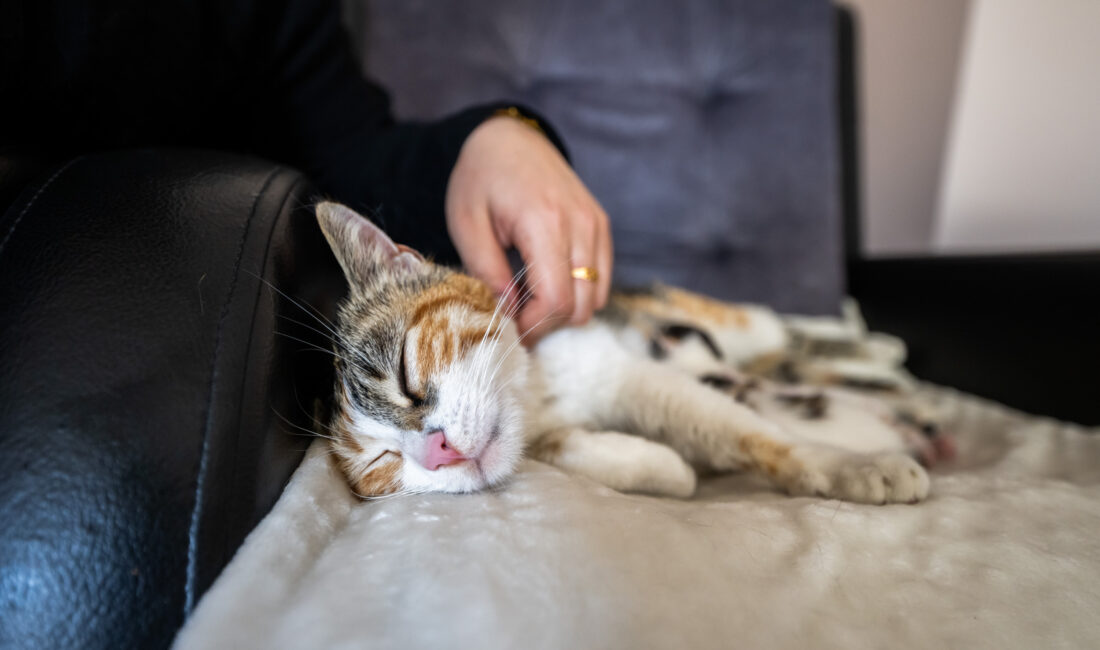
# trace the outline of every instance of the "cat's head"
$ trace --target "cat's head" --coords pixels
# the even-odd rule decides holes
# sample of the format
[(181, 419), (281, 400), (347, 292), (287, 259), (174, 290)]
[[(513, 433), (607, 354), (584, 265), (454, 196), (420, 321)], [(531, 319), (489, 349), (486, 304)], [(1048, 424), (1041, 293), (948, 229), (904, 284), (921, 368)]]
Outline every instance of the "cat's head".
[(324, 434), (333, 438), (333, 451), (353, 490), (362, 497), (421, 491), (468, 492), (494, 485), (511, 474), (522, 453), (528, 360), (515, 327), (486, 285), (468, 276), (431, 263), (416, 252), (394, 242), (368, 220), (342, 205), (325, 202), (316, 207), (318, 221), (350, 284), (349, 296), (341, 306), (335, 329), (336, 379), (332, 417)]

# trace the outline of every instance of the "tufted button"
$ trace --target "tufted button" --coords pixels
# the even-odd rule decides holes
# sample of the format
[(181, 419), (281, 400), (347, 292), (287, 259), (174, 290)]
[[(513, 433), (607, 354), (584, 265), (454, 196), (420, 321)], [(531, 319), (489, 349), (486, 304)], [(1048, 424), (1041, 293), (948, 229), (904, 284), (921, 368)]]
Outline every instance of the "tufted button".
[(722, 263), (728, 261), (735, 252), (735, 247), (728, 242), (719, 240), (712, 245), (707, 252), (707, 256), (713, 263)]
[(736, 94), (732, 89), (721, 83), (717, 82), (712, 82), (704, 86), (700, 101), (700, 105), (703, 110), (709, 112), (713, 112), (721, 109), (725, 107), (735, 98)]

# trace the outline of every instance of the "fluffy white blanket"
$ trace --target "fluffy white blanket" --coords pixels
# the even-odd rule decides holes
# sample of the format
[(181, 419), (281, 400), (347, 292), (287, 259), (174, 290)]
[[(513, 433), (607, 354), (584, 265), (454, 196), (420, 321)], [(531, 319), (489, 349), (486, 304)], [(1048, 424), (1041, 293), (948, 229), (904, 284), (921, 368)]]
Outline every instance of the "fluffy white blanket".
[(471, 496), (419, 495), (362, 503), (351, 495), (316, 443), (274, 509), (248, 539), (177, 637), (176, 648), (988, 648), (1100, 648), (1100, 432), (1018, 414), (974, 398), (937, 390), (959, 442), (959, 460), (935, 471), (932, 499), (922, 505), (877, 507), (779, 495), (744, 476), (705, 480), (696, 499), (682, 501), (621, 494), (539, 463), (526, 461), (517, 477), (503, 489)]

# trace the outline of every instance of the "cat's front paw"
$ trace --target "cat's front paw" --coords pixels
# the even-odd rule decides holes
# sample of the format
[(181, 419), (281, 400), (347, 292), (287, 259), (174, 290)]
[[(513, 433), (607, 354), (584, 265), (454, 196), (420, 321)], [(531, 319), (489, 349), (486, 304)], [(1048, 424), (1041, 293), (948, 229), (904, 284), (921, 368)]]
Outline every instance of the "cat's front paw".
[(795, 495), (813, 495), (866, 504), (916, 503), (927, 498), (930, 488), (930, 480), (926, 471), (912, 458), (906, 454), (894, 452), (863, 454), (817, 450), (807, 454), (802, 471), (793, 476), (786, 486)]
[(621, 492), (638, 492), (683, 498), (691, 497), (696, 487), (696, 475), (691, 466), (676, 452), (668, 446), (635, 436), (617, 432), (590, 432), (579, 429), (564, 429), (546, 434), (532, 445), (531, 452), (534, 457), (564, 469), (587, 477)]
[(636, 458), (636, 465), (623, 482), (622, 491), (631, 492), (639, 492), (687, 499), (695, 493), (697, 480), (695, 472), (689, 464), (684, 461), (682, 457), (670, 448), (638, 438), (633, 439), (648, 444), (640, 449), (641, 453)]

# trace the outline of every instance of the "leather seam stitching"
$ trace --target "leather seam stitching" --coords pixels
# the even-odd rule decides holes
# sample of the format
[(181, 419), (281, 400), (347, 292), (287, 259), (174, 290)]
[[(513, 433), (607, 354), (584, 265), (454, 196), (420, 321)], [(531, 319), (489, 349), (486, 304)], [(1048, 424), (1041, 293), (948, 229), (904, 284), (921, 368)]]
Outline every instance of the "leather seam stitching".
[[(295, 190), (306, 183), (305, 177), (299, 177), (293, 181), (287, 190), (286, 196), (280, 204), (276, 219), (272, 223), (267, 234), (264, 256), (259, 267), (258, 286), (252, 305), (253, 320), (244, 349), (247, 350), (245, 367), (250, 367), (252, 344), (256, 331), (255, 323), (257, 308), (267, 282), (263, 278), (263, 274), (268, 262), (271, 258), (271, 242), (279, 225), (280, 218), (288, 204), (293, 199)], [(241, 409), (239, 405), (238, 413), (235, 444), (232, 449), (233, 453), (233, 461), (230, 465), (233, 469), (230, 485), (235, 488), (238, 482), (238, 464), (235, 460), (240, 457), (241, 433), (240, 419)], [(243, 389), (247, 382), (247, 376), (242, 376), (240, 383), (243, 396)], [(227, 534), (224, 530), (221, 539), (221, 547), (225, 547)]]
[(214, 396), (218, 383), (217, 361), (221, 351), (223, 330), (240, 274), (240, 267), (246, 242), (258, 207), (272, 181), (285, 170), (279, 167), (268, 175), (257, 194), (249, 213), (249, 217), (239, 241), (230, 284), (221, 312), (215, 336), (215, 344), (210, 365), (210, 378), (206, 409), (206, 418), (200, 450), (199, 469), (196, 477), (195, 500), (188, 532), (188, 546), (184, 609), (185, 620), (194, 609), (198, 564), (197, 551), (200, 519), (203, 512), (204, 484), (208, 467), (210, 433), (212, 422)]
[(18, 216), (13, 222), (4, 238), (0, 243), (0, 255), (2, 255), (4, 249), (20, 223), (44, 191), (65, 171), (72, 165), (83, 158), (83, 155), (70, 160), (52, 174), (30, 199)]

